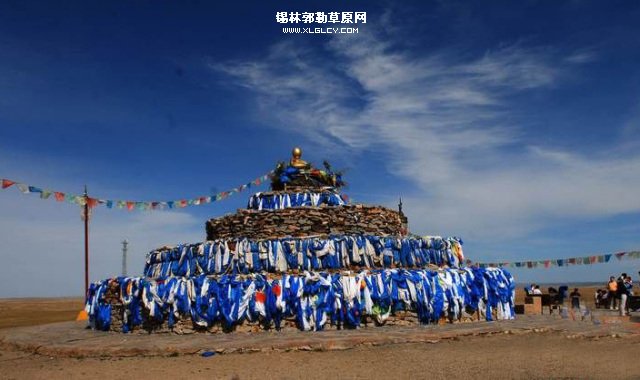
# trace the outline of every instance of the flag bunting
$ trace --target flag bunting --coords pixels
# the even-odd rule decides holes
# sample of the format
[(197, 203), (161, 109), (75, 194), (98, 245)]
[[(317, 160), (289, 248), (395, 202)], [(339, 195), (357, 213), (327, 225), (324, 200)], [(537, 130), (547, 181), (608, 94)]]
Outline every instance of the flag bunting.
[(640, 251), (627, 251), (610, 254), (592, 255), (588, 256), (556, 259), (530, 260), (526, 261), (508, 262), (477, 263), (467, 260), (466, 264), (471, 266), (474, 265), (483, 268), (491, 267), (508, 268), (516, 268), (533, 269), (542, 268), (547, 269), (553, 267), (565, 267), (577, 265), (585, 265), (598, 264), (611, 262), (614, 257), (616, 261), (627, 260), (640, 259)]
[(21, 192), (25, 194), (38, 194), (41, 199), (53, 199), (58, 202), (66, 202), (76, 204), (82, 206), (86, 204), (91, 208), (99, 206), (104, 206), (110, 209), (113, 208), (123, 209), (131, 211), (138, 210), (161, 210), (187, 207), (208, 204), (226, 199), (234, 194), (241, 192), (254, 186), (258, 186), (268, 181), (273, 171), (268, 173), (257, 178), (252, 181), (235, 188), (215, 194), (188, 199), (183, 199), (167, 201), (145, 201), (115, 200), (105, 199), (56, 191), (43, 188), (22, 183), (8, 179), (1, 179), (2, 189), (7, 189), (14, 186)]

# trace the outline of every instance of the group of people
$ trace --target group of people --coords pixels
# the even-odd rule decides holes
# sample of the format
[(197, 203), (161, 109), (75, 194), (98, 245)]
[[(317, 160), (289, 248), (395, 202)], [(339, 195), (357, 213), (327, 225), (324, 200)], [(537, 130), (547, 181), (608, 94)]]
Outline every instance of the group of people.
[(620, 315), (624, 316), (628, 314), (628, 308), (627, 301), (630, 296), (633, 296), (633, 283), (631, 277), (626, 274), (628, 273), (622, 273), (617, 279), (614, 275), (610, 277), (605, 289), (598, 289), (595, 295), (596, 299), (596, 306), (599, 307), (608, 308), (611, 310), (619, 310)]
[[(567, 285), (562, 285), (557, 289), (553, 287), (548, 287), (548, 293), (549, 297), (550, 307), (554, 305), (562, 305), (568, 297), (571, 299), (571, 305), (572, 309), (580, 309), (581, 295), (578, 288), (575, 288), (569, 295), (569, 289)], [(542, 295), (539, 285), (535, 284), (531, 284), (529, 288), (525, 288), (527, 295), (532, 296)]]
[[(605, 289), (598, 289), (595, 294), (595, 302), (596, 308), (608, 308), (611, 310), (618, 310), (620, 315), (624, 316), (628, 315), (629, 309), (629, 298), (634, 296), (632, 279), (626, 272), (617, 277), (611, 275)], [(577, 287), (569, 294), (568, 286), (564, 285), (557, 290), (551, 286), (548, 290), (549, 295), (553, 304), (562, 304), (568, 297), (571, 301), (571, 309), (580, 309), (581, 303), (581, 295)], [(539, 285), (533, 284), (525, 288), (526, 294), (530, 296), (535, 295), (542, 295)], [(631, 305), (632, 309), (635, 306)]]

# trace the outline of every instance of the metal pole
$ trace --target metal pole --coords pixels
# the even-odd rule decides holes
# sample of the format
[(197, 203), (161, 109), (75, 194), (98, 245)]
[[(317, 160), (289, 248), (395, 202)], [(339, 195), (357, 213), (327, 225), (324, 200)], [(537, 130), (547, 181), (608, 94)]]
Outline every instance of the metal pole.
[(85, 184), (84, 195), (85, 199), (84, 210), (84, 237), (85, 259), (85, 298), (88, 294), (89, 282), (89, 245), (88, 241), (89, 237), (89, 231), (88, 227), (89, 221), (89, 211), (88, 198), (87, 187)]
[(126, 239), (122, 241), (123, 246), (122, 251), (122, 276), (126, 277), (127, 275), (127, 250), (128, 242)]

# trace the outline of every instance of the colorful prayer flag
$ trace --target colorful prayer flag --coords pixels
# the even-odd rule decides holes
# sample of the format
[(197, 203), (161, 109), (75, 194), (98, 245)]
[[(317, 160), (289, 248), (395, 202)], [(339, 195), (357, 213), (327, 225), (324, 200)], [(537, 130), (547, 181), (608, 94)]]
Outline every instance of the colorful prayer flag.
[(2, 179), (2, 188), (5, 189), (14, 185), (22, 192), (26, 194), (31, 193), (39, 193), (41, 199), (48, 199), (53, 194), (57, 202), (65, 201), (80, 205), (88, 204), (89, 207), (93, 208), (99, 205), (106, 205), (107, 209), (115, 206), (120, 209), (135, 210), (133, 209), (144, 210), (154, 209), (153, 210), (178, 207), (186, 207), (192, 205), (201, 205), (225, 199), (232, 195), (243, 191), (255, 185), (259, 185), (270, 178), (273, 171), (268, 173), (252, 181), (227, 191), (224, 191), (214, 195), (197, 197), (192, 199), (184, 199), (176, 201), (161, 201), (141, 202), (90, 198), (85, 195), (77, 195), (43, 189), (38, 187), (20, 183), (7, 179)]
[(15, 182), (8, 179), (2, 179), (2, 189), (6, 189), (16, 183)]
[(30, 193), (29, 188), (29, 186), (24, 184), (18, 183), (16, 185), (21, 192), (26, 194), (29, 193)]

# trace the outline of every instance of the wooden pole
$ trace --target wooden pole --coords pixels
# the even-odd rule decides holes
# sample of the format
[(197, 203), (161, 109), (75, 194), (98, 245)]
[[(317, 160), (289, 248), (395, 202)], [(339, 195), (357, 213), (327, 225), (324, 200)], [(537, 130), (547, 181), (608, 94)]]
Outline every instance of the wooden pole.
[[(84, 193), (84, 197), (85, 203), (83, 209), (84, 230), (85, 270), (84, 282), (85, 282), (84, 292), (85, 300), (88, 295), (89, 283), (89, 246), (88, 242), (89, 236), (88, 230), (89, 216), (89, 210), (87, 186), (85, 184)], [(88, 321), (88, 315), (84, 308), (77, 314), (76, 321)]]
[(89, 283), (89, 242), (88, 244), (89, 234), (88, 226), (89, 220), (89, 211), (88, 198), (87, 187), (85, 184), (84, 195), (85, 199), (84, 210), (84, 236), (85, 270), (85, 284), (84, 293), (86, 298), (88, 293)]

